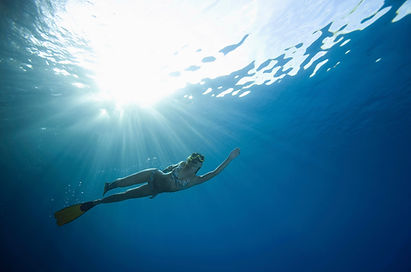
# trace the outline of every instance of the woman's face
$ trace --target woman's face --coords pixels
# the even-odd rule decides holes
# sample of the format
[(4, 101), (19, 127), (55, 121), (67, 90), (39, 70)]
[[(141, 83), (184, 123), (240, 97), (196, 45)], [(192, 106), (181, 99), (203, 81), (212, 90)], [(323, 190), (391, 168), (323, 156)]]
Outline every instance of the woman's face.
[(190, 172), (192, 171), (193, 173), (197, 172), (198, 169), (202, 167), (202, 162), (198, 161), (199, 160), (196, 160), (189, 162), (187, 165), (190, 170)]

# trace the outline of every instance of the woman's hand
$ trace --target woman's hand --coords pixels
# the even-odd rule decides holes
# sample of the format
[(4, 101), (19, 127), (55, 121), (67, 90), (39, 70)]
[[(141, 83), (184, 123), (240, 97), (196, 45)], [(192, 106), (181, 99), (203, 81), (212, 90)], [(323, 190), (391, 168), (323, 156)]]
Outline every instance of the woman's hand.
[(229, 159), (232, 160), (237, 157), (240, 153), (240, 149), (238, 148), (236, 148), (232, 151), (231, 152), (229, 156)]

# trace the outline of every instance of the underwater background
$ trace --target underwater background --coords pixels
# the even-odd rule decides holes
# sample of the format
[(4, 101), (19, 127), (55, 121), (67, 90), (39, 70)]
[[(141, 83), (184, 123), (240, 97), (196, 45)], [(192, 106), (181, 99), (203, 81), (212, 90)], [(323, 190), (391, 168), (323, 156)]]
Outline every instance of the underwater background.
[[(1, 267), (5, 271), (411, 271), (411, 65), (411, 1), (345, 1), (171, 1), (166, 4), (147, 1), (2, 1), (0, 5), (0, 163)], [(235, 147), (241, 147), (241, 153), (220, 175), (205, 183), (180, 192), (159, 194), (155, 199), (141, 198), (97, 206), (76, 220), (59, 228), (52, 215), (65, 206), (102, 197), (104, 183), (149, 167), (162, 168), (185, 159), (192, 152), (204, 153), (205, 161), (199, 175), (215, 169)]]

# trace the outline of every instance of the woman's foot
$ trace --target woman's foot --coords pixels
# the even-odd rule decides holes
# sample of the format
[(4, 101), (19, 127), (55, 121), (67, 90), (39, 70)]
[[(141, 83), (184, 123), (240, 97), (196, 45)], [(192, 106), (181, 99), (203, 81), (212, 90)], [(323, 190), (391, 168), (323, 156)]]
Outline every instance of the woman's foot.
[(98, 204), (99, 204), (99, 201), (97, 200), (95, 201), (89, 201), (82, 204), (81, 203), (80, 210), (84, 212), (86, 212), (87, 211)]
[(103, 195), (104, 197), (105, 193), (111, 189), (110, 187), (110, 183), (106, 182), (108, 183), (105, 183)]

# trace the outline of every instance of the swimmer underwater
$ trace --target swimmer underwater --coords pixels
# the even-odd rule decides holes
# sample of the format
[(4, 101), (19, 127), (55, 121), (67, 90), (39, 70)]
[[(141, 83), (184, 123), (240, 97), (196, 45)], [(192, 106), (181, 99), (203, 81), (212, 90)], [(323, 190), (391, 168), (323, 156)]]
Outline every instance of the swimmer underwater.
[(216, 169), (201, 176), (196, 176), (204, 161), (204, 156), (198, 153), (192, 153), (185, 161), (169, 166), (163, 170), (152, 168), (146, 169), (126, 177), (120, 178), (112, 182), (105, 183), (103, 196), (110, 190), (120, 187), (126, 187), (139, 184), (147, 183), (138, 187), (130, 189), (124, 192), (115, 194), (96, 200), (73, 205), (58, 211), (54, 214), (57, 225), (61, 226), (74, 220), (92, 208), (99, 204), (116, 202), (134, 198), (139, 198), (148, 196), (152, 199), (158, 194), (166, 192), (175, 192), (187, 189), (191, 187), (202, 183), (209, 180), (217, 175), (234, 159), (240, 154), (240, 149), (236, 147), (229, 155)]

